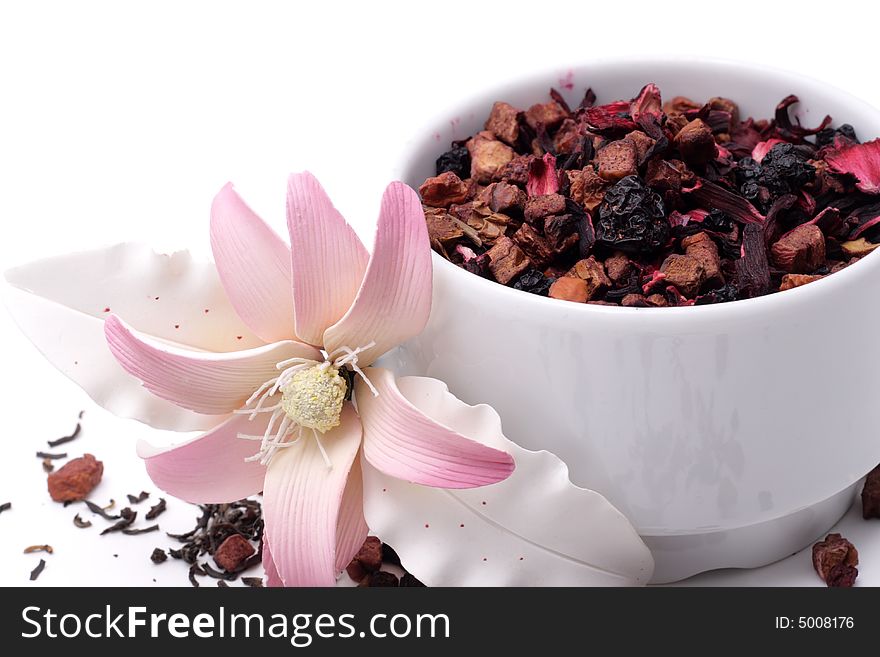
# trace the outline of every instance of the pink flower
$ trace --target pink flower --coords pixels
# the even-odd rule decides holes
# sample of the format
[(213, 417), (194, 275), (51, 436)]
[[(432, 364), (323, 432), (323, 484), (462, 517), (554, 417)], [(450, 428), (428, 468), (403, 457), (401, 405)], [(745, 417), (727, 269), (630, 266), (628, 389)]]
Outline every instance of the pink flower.
[[(477, 487), (505, 480), (515, 468), (510, 454), (478, 443), (432, 419), (405, 399), (389, 371), (370, 367), (378, 357), (423, 330), (430, 311), (432, 287), (430, 249), (418, 195), (402, 183), (391, 183), (382, 200), (375, 245), (371, 257), (314, 177), (305, 173), (290, 176), (288, 187), (288, 225), (292, 249), (245, 204), (229, 184), (214, 199), (211, 215), (211, 242), (222, 285), (239, 318), (265, 344), (231, 353), (191, 350), (139, 332), (111, 312), (103, 325), (108, 346), (121, 366), (155, 396), (195, 413), (220, 417), (217, 425), (192, 441), (162, 451), (141, 443), (138, 449), (155, 484), (171, 494), (194, 503), (230, 502), (263, 491), (265, 523), (263, 559), (270, 585), (329, 586), (362, 545), (368, 530), (364, 517), (360, 455), (381, 473), (420, 485), (454, 489)], [(363, 422), (347, 396), (355, 379), (359, 379), (358, 394), (370, 400), (360, 405)]]

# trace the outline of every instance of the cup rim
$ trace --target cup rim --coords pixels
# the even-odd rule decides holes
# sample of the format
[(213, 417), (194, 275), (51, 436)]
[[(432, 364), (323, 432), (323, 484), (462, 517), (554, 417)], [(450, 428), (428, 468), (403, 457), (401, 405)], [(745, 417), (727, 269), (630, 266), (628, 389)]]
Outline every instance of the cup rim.
[[(870, 268), (880, 268), (880, 247), (842, 270), (814, 282), (784, 291), (777, 291), (758, 297), (714, 304), (667, 307), (625, 307), (573, 302), (546, 297), (515, 289), (470, 273), (448, 261), (432, 249), (432, 256), (435, 272), (461, 277), (462, 285), (475, 285), (484, 294), (512, 295), (509, 300), (533, 305), (536, 310), (584, 314), (588, 316), (612, 315), (619, 316), (635, 313), (642, 315), (680, 317), (685, 314), (707, 318), (749, 311), (788, 310), (795, 306), (813, 303), (824, 296), (832, 295), (842, 286), (850, 286), (856, 278), (866, 275)], [(802, 85), (816, 86), (841, 98), (844, 104), (859, 107), (880, 117), (880, 110), (858, 97), (830, 83), (779, 67), (760, 65), (728, 58), (710, 57), (693, 58), (669, 55), (649, 58), (642, 56), (596, 57), (583, 60), (568, 68), (575, 70), (596, 67), (611, 69), (638, 66), (676, 66), (743, 71), (762, 76), (782, 76)], [(537, 85), (558, 74), (558, 67), (501, 82), (490, 89), (433, 114), (424, 126), (442, 125), (445, 117), (453, 115), (465, 104), (484, 104), (498, 98), (504, 87)], [(417, 146), (428, 140), (422, 135), (414, 140)]]

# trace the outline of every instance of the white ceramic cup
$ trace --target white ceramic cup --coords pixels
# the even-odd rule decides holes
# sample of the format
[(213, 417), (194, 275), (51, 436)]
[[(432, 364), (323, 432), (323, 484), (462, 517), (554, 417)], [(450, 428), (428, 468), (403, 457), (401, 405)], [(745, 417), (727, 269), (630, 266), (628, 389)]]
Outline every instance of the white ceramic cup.
[[(434, 255), (435, 285), (432, 316), (425, 332), (399, 350), (397, 366), (404, 371), (441, 378), (463, 401), (490, 403), (501, 414), (507, 436), (527, 448), (552, 450), (568, 464), (573, 482), (599, 491), (628, 516), (655, 554), (657, 582), (674, 581), (705, 570), (726, 567), (756, 567), (789, 555), (821, 537), (848, 508), (861, 478), (880, 461), (877, 400), (880, 389), (880, 253), (873, 253), (849, 268), (806, 286), (756, 299), (699, 307), (638, 309), (577, 304), (540, 297), (479, 278)], [(700, 101), (719, 95), (738, 102), (742, 117), (771, 118), (777, 103), (791, 92), (801, 97), (795, 113), (810, 128), (830, 113), (836, 124), (851, 123), (863, 140), (880, 135), (880, 112), (856, 98), (809, 78), (754, 65), (708, 60), (658, 60), (596, 62), (571, 69), (574, 90), (558, 89), (573, 107), (590, 85), (601, 102), (634, 97), (646, 82), (656, 82), (666, 99), (681, 94)], [(500, 86), (478, 98), (464, 100), (426, 126), (395, 174), (415, 187), (434, 173), (434, 160), (451, 142), (479, 131), (495, 99), (523, 108), (544, 100), (559, 78), (557, 72)]]

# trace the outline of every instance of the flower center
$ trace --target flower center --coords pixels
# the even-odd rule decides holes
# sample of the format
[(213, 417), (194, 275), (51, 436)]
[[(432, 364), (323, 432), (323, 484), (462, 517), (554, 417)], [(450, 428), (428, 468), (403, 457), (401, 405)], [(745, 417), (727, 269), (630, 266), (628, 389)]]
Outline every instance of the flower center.
[(280, 389), (282, 394), (281, 407), (288, 418), (296, 425), (324, 433), (339, 425), (341, 413), (347, 390), (346, 380), (341, 376), (338, 369), (329, 363), (322, 363), (295, 372)]
[(259, 452), (246, 459), (267, 465), (278, 450), (294, 445), (301, 440), (306, 429), (314, 438), (328, 467), (332, 465), (319, 436), (340, 424), (341, 414), (349, 385), (342, 373), (360, 376), (374, 395), (379, 393), (358, 365), (358, 355), (374, 346), (373, 342), (355, 349), (345, 346), (327, 355), (324, 363), (302, 358), (292, 358), (276, 364), (280, 374), (262, 384), (236, 413), (247, 415), (251, 421), (261, 414), (271, 413), (263, 435), (237, 434), (240, 439), (260, 442)]

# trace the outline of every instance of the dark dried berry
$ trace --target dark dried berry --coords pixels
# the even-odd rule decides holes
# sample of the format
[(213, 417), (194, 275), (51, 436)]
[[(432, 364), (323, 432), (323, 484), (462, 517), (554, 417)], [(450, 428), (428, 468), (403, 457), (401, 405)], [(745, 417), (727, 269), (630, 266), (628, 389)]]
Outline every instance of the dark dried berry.
[(471, 162), (469, 152), (465, 146), (460, 146), (451, 149), (438, 157), (436, 161), (436, 176), (448, 171), (455, 173), (460, 179), (464, 180), (470, 177), (470, 172)]
[(816, 168), (807, 162), (808, 156), (795, 145), (787, 143), (782, 143), (774, 145), (761, 162), (761, 182), (775, 196), (797, 191), (806, 184), (812, 182), (815, 176)]
[(832, 145), (836, 136), (841, 136), (854, 142), (859, 143), (853, 126), (845, 123), (837, 128), (824, 128), (816, 134), (816, 145), (820, 147)]
[(547, 296), (550, 288), (555, 279), (547, 276), (535, 269), (529, 269), (520, 276), (513, 284), (514, 288), (520, 290), (543, 296)]
[(733, 229), (734, 223), (731, 217), (717, 208), (713, 208), (705, 218), (702, 223), (702, 227), (707, 230), (711, 230), (721, 233), (729, 233)]
[(158, 564), (162, 563), (166, 561), (168, 557), (165, 551), (158, 547), (154, 549), (151, 555), (151, 560), (154, 564)]
[(760, 208), (767, 199), (762, 198), (762, 190), (761, 179), (762, 169), (760, 164), (750, 157), (745, 157), (738, 161), (734, 171), (734, 175), (741, 195)]
[(596, 227), (596, 241), (605, 246), (631, 253), (649, 253), (657, 250), (665, 244), (669, 236), (670, 226), (666, 219), (663, 201), (657, 193), (645, 186), (638, 176), (627, 176), (609, 188), (599, 208), (599, 217)]
[(728, 284), (724, 286), (697, 297), (695, 301), (695, 305), (704, 305), (734, 301), (738, 299), (738, 290), (736, 286), (732, 284)]

